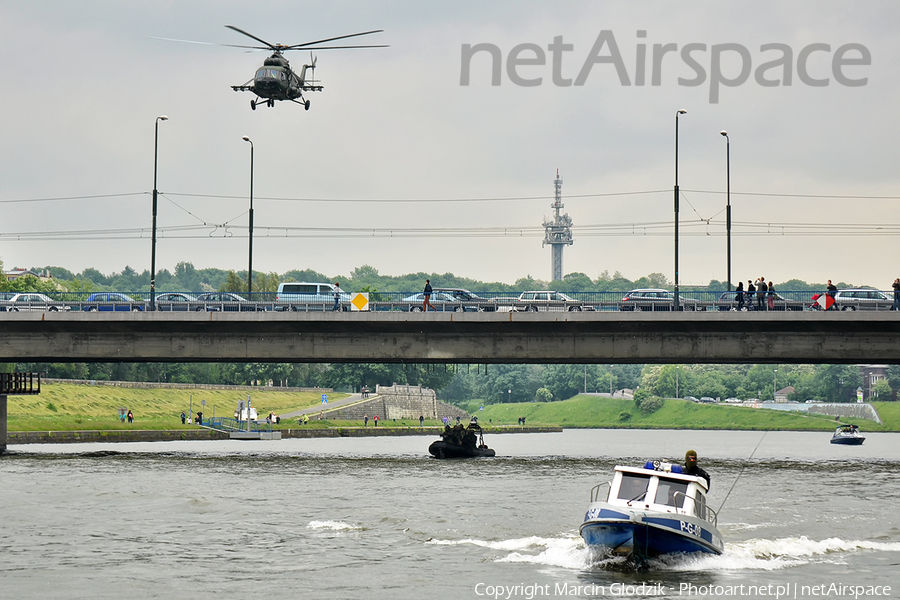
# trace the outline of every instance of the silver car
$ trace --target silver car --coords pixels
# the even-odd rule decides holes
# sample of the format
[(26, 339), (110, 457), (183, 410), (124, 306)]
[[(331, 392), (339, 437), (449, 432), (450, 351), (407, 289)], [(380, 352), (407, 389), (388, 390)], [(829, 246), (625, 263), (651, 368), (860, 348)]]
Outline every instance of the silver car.
[[(636, 289), (627, 293), (619, 302), (619, 310), (624, 311), (671, 311), (674, 307), (674, 292), (662, 289)], [(687, 311), (693, 311), (698, 310), (698, 299), (687, 297), (680, 293), (679, 302), (681, 309)]]
[(0, 303), (0, 309), (11, 312), (30, 311), (70, 311), (71, 307), (55, 301), (43, 294), (37, 293), (18, 293), (13, 295), (6, 301)]
[(869, 288), (853, 288), (840, 290), (834, 295), (835, 305), (836, 309), (845, 311), (868, 310), (889, 310), (892, 306), (893, 300), (885, 293), (875, 289)]
[(567, 311), (571, 312), (590, 311), (594, 310), (594, 308), (570, 297), (563, 293), (554, 291), (528, 291), (521, 293), (514, 307), (514, 310), (527, 312), (550, 311)]

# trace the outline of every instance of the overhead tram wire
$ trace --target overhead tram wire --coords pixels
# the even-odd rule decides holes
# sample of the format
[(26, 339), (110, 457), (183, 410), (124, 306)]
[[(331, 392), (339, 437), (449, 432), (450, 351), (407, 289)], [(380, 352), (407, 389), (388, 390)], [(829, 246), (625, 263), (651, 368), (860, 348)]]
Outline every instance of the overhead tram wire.
[[(443, 228), (439, 227), (326, 227), (256, 226), (263, 236), (274, 238), (342, 238), (349, 237), (377, 239), (434, 237), (457, 238), (535, 238), (543, 236), (543, 228), (534, 226), (517, 227), (497, 226), (476, 228), (462, 227)], [(776, 222), (734, 222), (734, 226), (747, 230), (732, 232), (736, 236), (747, 237), (778, 236), (793, 237), (844, 237), (882, 235), (893, 236), (900, 235), (900, 224), (819, 224)], [(8, 233), (0, 232), (0, 237), (7, 241), (24, 241), (50, 239), (76, 241), (74, 240), (142, 239), (149, 235), (148, 228), (128, 228), (48, 231)], [(671, 235), (671, 221), (637, 223), (599, 224), (574, 227), (580, 237), (665, 237)], [(167, 237), (173, 239), (201, 239), (207, 237), (242, 237), (238, 233), (247, 229), (245, 225), (233, 224), (234, 218), (222, 223), (202, 221), (195, 224), (166, 226), (158, 229)], [(684, 235), (693, 237), (706, 236), (717, 237), (725, 235), (724, 231), (709, 228), (713, 223), (710, 218), (683, 222)]]
[[(463, 202), (497, 202), (543, 200), (554, 199), (551, 195), (533, 196), (487, 197), (457, 198), (327, 198), (323, 197), (307, 198), (273, 197), (257, 197), (260, 200), (294, 202), (389, 203), (440, 203)], [(797, 193), (759, 192), (741, 192), (732, 190), (732, 196), (748, 196), (778, 198), (824, 199), (847, 200), (900, 200), (900, 196), (890, 195), (846, 195)], [(151, 192), (142, 191), (112, 194), (98, 194), (74, 196), (4, 199), (0, 200), (0, 204), (100, 199), (147, 195)], [(595, 198), (668, 194), (671, 190), (643, 190), (635, 191), (583, 194), (569, 194), (566, 198)], [(243, 200), (242, 196), (233, 195), (166, 192), (167, 196)], [(682, 189), (681, 192), (722, 195), (726, 192), (720, 190), (706, 190)]]

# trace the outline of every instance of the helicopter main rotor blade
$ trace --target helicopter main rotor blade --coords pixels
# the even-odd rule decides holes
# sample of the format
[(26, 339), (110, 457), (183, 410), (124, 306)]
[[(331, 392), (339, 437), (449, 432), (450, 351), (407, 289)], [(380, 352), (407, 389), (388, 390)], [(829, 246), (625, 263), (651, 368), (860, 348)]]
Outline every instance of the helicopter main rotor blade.
[(226, 25), (226, 27), (231, 29), (255, 40), (261, 43), (266, 45), (268, 49), (274, 50), (278, 51), (278, 47), (258, 37), (231, 25)]
[(337, 49), (348, 49), (371, 48), (378, 48), (391, 47), (388, 45), (355, 45), (351, 46), (325, 46), (319, 47), (315, 46), (307, 47), (294, 47), (282, 48), (281, 51), (294, 50), (314, 50)]
[(295, 45), (287, 46), (287, 48), (293, 49), (302, 48), (306, 48), (313, 45), (337, 40), (383, 32), (383, 30), (371, 30), (373, 31), (362, 32), (318, 40)]
[(152, 36), (145, 36), (150, 39), (154, 39), (166, 41), (172, 41), (184, 43), (188, 43), (204, 45), (221, 45), (215, 43), (198, 41), (169, 38)]

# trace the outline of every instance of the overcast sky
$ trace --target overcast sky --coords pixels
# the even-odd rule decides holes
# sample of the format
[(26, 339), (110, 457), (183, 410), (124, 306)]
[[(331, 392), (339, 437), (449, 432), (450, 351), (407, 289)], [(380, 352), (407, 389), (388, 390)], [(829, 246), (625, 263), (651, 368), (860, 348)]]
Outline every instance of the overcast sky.
[[(900, 192), (896, 150), (900, 140), (900, 6), (896, 2), (768, 1), (459, 1), (31, 1), (0, 3), (2, 177), (0, 187), (0, 257), (6, 268), (57, 265), (77, 272), (91, 266), (105, 273), (149, 269), (155, 118), (170, 117), (159, 125), (157, 267), (171, 270), (182, 260), (201, 268), (246, 269), (250, 176), (250, 136), (255, 146), (253, 269), (267, 272), (311, 268), (337, 278), (366, 263), (391, 276), (423, 270), (509, 283), (526, 276), (549, 280), (552, 250), (542, 246), (542, 221), (552, 215), (553, 180), (560, 171), (565, 211), (574, 220), (574, 244), (564, 250), (564, 271), (596, 277), (606, 270), (634, 279), (656, 271), (674, 279), (673, 201), (676, 110), (688, 111), (679, 118), (680, 280), (685, 285), (726, 279), (726, 140), (718, 132), (728, 130), (731, 143), (733, 279), (839, 281), (887, 288), (900, 273)], [(255, 44), (224, 25), (234, 25), (272, 43), (290, 44), (381, 28), (358, 43), (389, 44), (390, 48), (319, 51), (316, 73), (325, 91), (307, 94), (311, 109), (285, 102), (251, 111), (252, 94), (230, 89), (249, 80), (268, 52), (152, 39), (157, 37), (225, 44)], [(499, 85), (492, 85), (492, 55), (485, 50), (464, 61), (466, 45), (492, 44), (501, 56)], [(714, 85), (714, 79), (738, 80), (744, 65), (750, 70), (742, 85)], [(309, 52), (288, 54), (296, 69), (309, 60)], [(654, 46), (673, 49), (654, 61)], [(790, 53), (790, 67), (770, 64)], [(555, 37), (572, 49), (551, 50)]]

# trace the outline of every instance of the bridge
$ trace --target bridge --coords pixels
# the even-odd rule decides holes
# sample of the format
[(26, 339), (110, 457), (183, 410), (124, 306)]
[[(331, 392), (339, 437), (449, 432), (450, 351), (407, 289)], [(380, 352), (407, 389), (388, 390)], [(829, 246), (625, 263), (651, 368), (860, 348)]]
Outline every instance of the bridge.
[(408, 313), (396, 312), (62, 312), (0, 313), (0, 362), (231, 362), (541, 363), (900, 363), (900, 312), (775, 311), (769, 312), (704, 311), (674, 312)]

